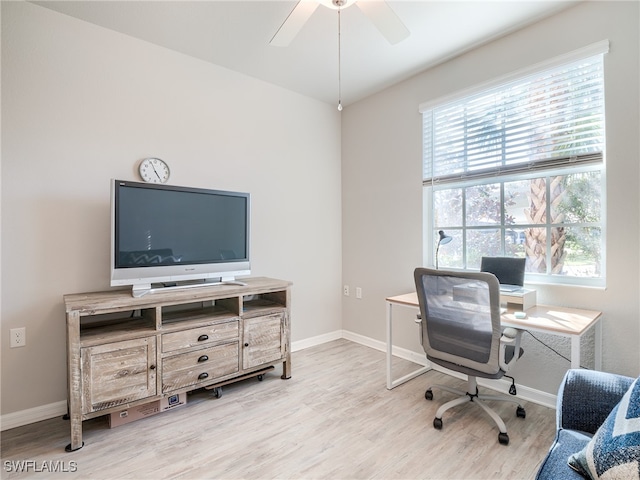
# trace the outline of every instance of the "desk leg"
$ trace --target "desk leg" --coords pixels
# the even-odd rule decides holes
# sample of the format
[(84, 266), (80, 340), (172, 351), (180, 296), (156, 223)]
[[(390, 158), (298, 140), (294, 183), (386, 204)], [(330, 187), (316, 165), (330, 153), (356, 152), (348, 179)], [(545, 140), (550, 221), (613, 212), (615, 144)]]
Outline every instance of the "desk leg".
[(393, 344), (392, 339), (392, 303), (387, 302), (386, 323), (387, 333), (386, 331), (387, 343), (386, 359), (387, 365), (387, 389), (392, 389), (399, 385), (408, 381), (430, 370), (431, 366), (424, 366), (400, 378), (393, 380), (392, 369)]
[(387, 389), (392, 389), (392, 347), (392, 305), (389, 301), (386, 304), (386, 334), (387, 348), (386, 352), (387, 372)]
[(580, 343), (581, 337), (578, 335), (571, 335), (571, 369), (579, 369), (580, 367), (581, 352), (580, 351)]
[(595, 359), (595, 370), (602, 371), (602, 322), (600, 318), (595, 325), (594, 351)]

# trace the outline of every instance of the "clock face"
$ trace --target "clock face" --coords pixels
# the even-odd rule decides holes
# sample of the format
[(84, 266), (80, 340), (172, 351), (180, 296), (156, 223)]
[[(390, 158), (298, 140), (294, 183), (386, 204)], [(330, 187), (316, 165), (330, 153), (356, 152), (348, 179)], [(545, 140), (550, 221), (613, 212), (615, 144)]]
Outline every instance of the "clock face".
[(158, 158), (146, 158), (140, 163), (139, 170), (140, 177), (146, 182), (153, 183), (165, 183), (169, 180), (170, 172), (168, 165), (162, 160)]

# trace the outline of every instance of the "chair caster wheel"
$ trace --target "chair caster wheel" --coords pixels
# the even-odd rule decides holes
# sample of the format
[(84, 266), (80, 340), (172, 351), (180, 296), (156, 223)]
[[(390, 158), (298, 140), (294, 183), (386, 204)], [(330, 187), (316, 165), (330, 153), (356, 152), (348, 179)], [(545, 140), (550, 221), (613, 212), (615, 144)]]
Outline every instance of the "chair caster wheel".
[(516, 416), (519, 418), (526, 418), (526, 413), (525, 409), (521, 406), (518, 406), (516, 412)]
[(425, 399), (429, 400), (433, 400), (433, 393), (431, 389), (427, 389), (425, 393)]
[(509, 437), (507, 433), (503, 433), (501, 432), (498, 437), (499, 443), (503, 445), (508, 445), (509, 443)]
[(442, 419), (436, 417), (435, 419), (434, 417), (433, 425), (435, 429), (441, 430), (443, 425)]

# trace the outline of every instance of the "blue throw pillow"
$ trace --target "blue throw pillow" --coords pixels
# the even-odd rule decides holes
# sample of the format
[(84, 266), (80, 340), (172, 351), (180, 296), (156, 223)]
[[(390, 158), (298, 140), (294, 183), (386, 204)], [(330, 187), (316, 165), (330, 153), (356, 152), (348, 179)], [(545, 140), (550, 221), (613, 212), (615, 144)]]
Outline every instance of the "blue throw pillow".
[(621, 400), (611, 412), (584, 449), (568, 458), (569, 466), (588, 479), (617, 480), (635, 480), (640, 479), (640, 376), (632, 384)]

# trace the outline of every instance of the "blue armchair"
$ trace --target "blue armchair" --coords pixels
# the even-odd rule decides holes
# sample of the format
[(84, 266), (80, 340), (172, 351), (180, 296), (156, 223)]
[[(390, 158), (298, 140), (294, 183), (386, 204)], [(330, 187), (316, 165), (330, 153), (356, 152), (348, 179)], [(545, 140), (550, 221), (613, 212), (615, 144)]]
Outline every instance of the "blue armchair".
[(588, 370), (581, 370), (575, 369), (567, 372), (560, 386), (557, 401), (556, 422), (557, 430), (555, 439), (536, 476), (536, 480), (549, 480), (568, 479), (583, 480), (582, 476), (572, 469), (568, 464), (568, 460), (571, 455), (581, 451), (589, 442), (598, 429), (605, 421), (610, 413), (629, 389), (635, 379), (610, 373)]

